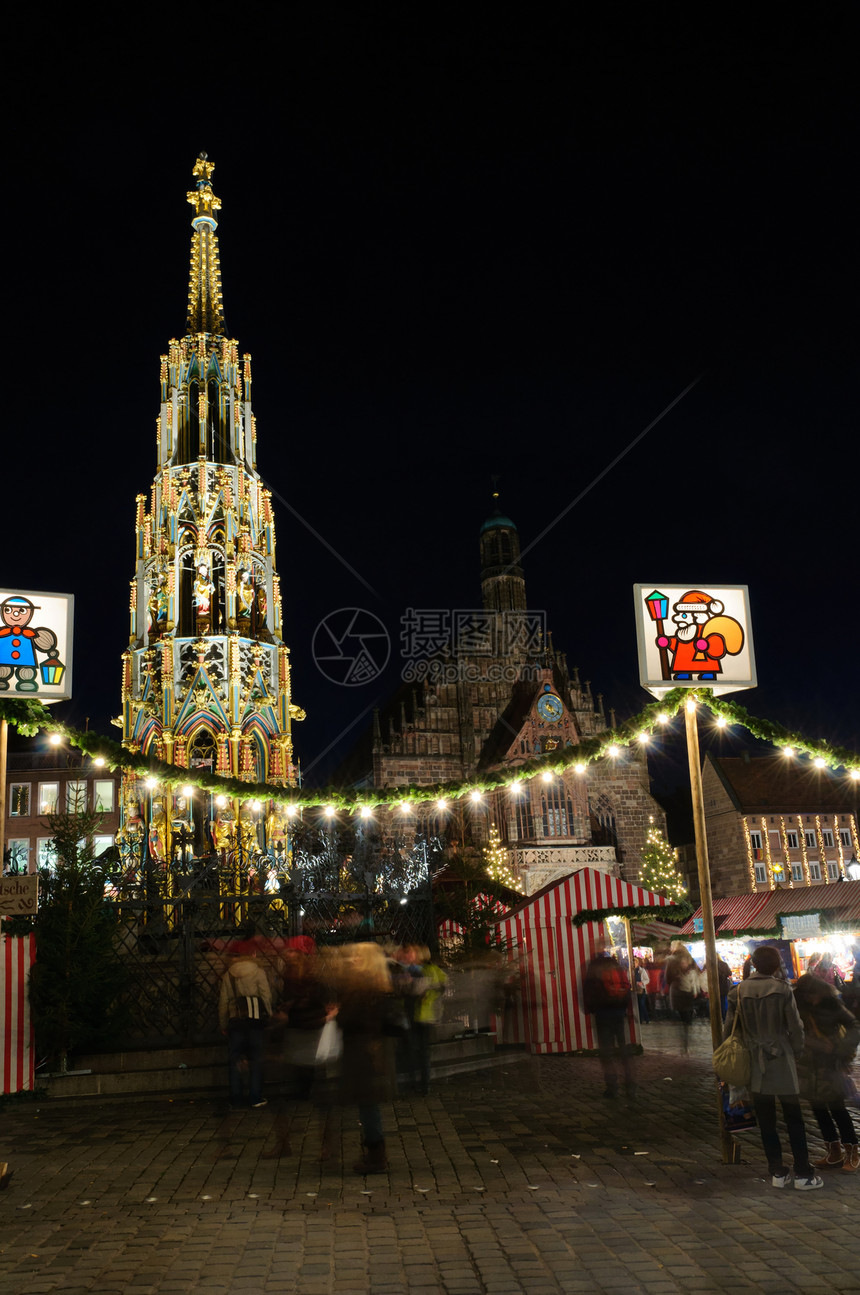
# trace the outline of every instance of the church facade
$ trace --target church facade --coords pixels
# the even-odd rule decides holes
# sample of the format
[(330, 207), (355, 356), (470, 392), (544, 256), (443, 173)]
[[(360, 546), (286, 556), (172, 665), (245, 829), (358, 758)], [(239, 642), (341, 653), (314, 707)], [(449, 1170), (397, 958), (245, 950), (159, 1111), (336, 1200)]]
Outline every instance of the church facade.
[(494, 824), (507, 851), (509, 867), (527, 895), (585, 865), (636, 881), (650, 823), (665, 824), (663, 810), (652, 797), (645, 754), (631, 749), (598, 763), (516, 783), (516, 769), (535, 758), (569, 747), (608, 728), (601, 697), (593, 698), (590, 685), (569, 669), (565, 653), (555, 649), (539, 615), (529, 613), (517, 526), (496, 507), (479, 532), (482, 611), (458, 628), (444, 652), (411, 668), (415, 678), (374, 721), (371, 783), (377, 787), (476, 781), (497, 770), (515, 775), (513, 787), (431, 810), (429, 831), (481, 847)]
[[(296, 782), (290, 725), (305, 714), (292, 703), (289, 650), (284, 642), (272, 503), (257, 471), (257, 430), (251, 403), (251, 360), (225, 332), (216, 213), (222, 204), (212, 189), (213, 164), (201, 153), (194, 168), (195, 187), (186, 195), (193, 209), (186, 335), (172, 340), (161, 360), (161, 401), (156, 430), (157, 467), (150, 491), (137, 497), (135, 574), (131, 582), (129, 645), (123, 657), (121, 726), (125, 747), (177, 766), (283, 786)], [(241, 805), (228, 797), (173, 790), (130, 776), (124, 781), (122, 838), (129, 847), (146, 838), (149, 858), (161, 862), (174, 856), (177, 836), (188, 842), (196, 856), (244, 841), (267, 849), (287, 841), (283, 807)]]

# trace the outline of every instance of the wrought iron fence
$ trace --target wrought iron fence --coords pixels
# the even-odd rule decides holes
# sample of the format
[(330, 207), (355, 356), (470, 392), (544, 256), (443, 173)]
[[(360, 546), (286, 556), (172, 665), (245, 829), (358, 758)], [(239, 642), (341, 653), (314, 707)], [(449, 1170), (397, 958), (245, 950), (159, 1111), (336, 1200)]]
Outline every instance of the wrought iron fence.
[(311, 883), (325, 881), (325, 873), (298, 868), (290, 874), (274, 870), (274, 860), (260, 854), (253, 866), (226, 853), (174, 864), (170, 869), (126, 867), (114, 877), (107, 896), (116, 917), (118, 945), (132, 976), (126, 1003), (128, 1028), (116, 1046), (131, 1048), (188, 1046), (219, 1041), (218, 1002), (227, 949), (237, 938), (252, 939), (268, 965), (275, 997), (280, 987), (284, 942), (293, 935), (310, 935), (319, 947), (366, 939), (405, 944), (433, 944), (432, 897), (428, 872), (407, 890), (370, 871), (361, 878), (344, 869), (334, 878), (343, 884), (329, 888)]

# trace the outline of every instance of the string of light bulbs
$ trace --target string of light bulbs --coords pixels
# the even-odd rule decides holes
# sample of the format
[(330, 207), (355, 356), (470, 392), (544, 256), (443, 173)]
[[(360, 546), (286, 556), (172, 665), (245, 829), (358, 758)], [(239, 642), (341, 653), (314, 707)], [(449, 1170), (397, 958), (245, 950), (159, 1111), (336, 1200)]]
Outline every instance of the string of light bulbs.
[(713, 695), (711, 690), (678, 688), (616, 727), (511, 769), (498, 770), (479, 779), (441, 784), (373, 789), (283, 787), (182, 768), (127, 749), (110, 738), (89, 731), (83, 732), (57, 722), (37, 699), (0, 698), (0, 716), (25, 737), (47, 731), (50, 741), (66, 741), (91, 758), (96, 766), (135, 772), (153, 789), (158, 786), (191, 796), (196, 788), (232, 799), (250, 803), (251, 809), (260, 810), (266, 801), (284, 805), (289, 816), (308, 808), (321, 808), (327, 817), (343, 812), (366, 818), (381, 807), (408, 814), (421, 805), (434, 802), (438, 812), (448, 811), (453, 803), (466, 800), (479, 803), (485, 795), (502, 789), (518, 795), (526, 781), (539, 777), (548, 782), (569, 769), (582, 776), (597, 761), (619, 759), (626, 748), (647, 746), (687, 705), (711, 711), (717, 728), (736, 726), (778, 748), (786, 759), (808, 757), (815, 769), (843, 770), (852, 781), (860, 781), (860, 754), (847, 748), (813, 741), (774, 722), (752, 716), (737, 702)]

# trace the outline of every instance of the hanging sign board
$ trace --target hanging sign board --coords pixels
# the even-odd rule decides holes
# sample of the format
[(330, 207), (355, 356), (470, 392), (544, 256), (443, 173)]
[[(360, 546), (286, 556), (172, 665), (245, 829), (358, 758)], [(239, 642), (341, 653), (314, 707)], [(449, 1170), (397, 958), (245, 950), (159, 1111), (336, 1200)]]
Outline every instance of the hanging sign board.
[(45, 704), (71, 699), (74, 596), (66, 594), (0, 589), (0, 695), (23, 698), (34, 696)]
[(709, 687), (716, 696), (757, 686), (749, 606), (748, 586), (742, 585), (702, 586), (651, 583), (634, 585), (641, 686), (658, 698), (676, 687)]
[(38, 895), (38, 875), (4, 876), (0, 879), (0, 917), (6, 917), (34, 915), (37, 911)]
[(798, 915), (783, 915), (780, 919), (784, 939), (799, 939), (817, 936), (821, 935), (820, 913)]

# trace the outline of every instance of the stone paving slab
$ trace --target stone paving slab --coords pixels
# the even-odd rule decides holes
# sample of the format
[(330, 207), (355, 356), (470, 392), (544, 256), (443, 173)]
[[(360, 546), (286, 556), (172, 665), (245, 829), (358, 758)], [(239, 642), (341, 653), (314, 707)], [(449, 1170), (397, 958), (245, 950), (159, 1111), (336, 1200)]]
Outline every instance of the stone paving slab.
[(56, 1103), (9, 1101), (0, 1112), (0, 1159), (9, 1160), (15, 1174), (0, 1198), (0, 1290), (11, 1295), (75, 1295), (79, 1292), (172, 1295), (205, 1291), (209, 1295), (349, 1295), (353, 1291), (377, 1295), (490, 1295), (595, 1292), (692, 1295), (696, 1292), (860, 1292), (859, 1175), (827, 1174), (824, 1191), (807, 1194), (770, 1188), (756, 1131), (742, 1135), (743, 1163), (727, 1167), (720, 1162), (707, 1028), (700, 1026), (691, 1055), (679, 1056), (670, 1026), (650, 1026), (635, 1101), (605, 1099), (598, 1063), (589, 1059), (541, 1057), (438, 1084), (428, 1099), (401, 1100), (385, 1111), (391, 1171), (364, 1179), (350, 1172), (359, 1146), (355, 1112), (336, 1112), (337, 1155), (321, 1163), (318, 1113), (304, 1108), (292, 1123), (292, 1155), (270, 1160), (277, 1106), (232, 1114), (210, 1097)]

